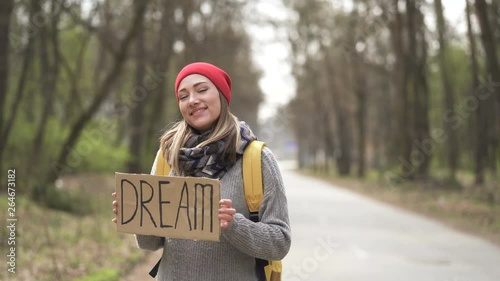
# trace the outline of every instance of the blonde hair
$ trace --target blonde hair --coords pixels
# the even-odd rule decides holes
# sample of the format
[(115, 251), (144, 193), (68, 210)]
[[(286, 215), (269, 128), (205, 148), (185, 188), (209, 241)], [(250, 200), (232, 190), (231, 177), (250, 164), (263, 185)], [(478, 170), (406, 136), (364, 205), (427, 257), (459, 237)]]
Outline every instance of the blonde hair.
[[(224, 96), (219, 91), (219, 96), (221, 103), (221, 110), (219, 118), (217, 119), (210, 135), (207, 140), (197, 145), (196, 148), (215, 142), (227, 137), (228, 140), (225, 145), (223, 152), (222, 159), (225, 160), (225, 156), (229, 154), (229, 160), (234, 162), (236, 159), (236, 153), (240, 145), (241, 141), (239, 122), (238, 118), (230, 112), (228, 103)], [(160, 144), (164, 159), (166, 159), (175, 175), (181, 176), (179, 164), (179, 160), (180, 150), (186, 142), (196, 131), (183, 119), (172, 126), (172, 128), (165, 132), (160, 139)]]

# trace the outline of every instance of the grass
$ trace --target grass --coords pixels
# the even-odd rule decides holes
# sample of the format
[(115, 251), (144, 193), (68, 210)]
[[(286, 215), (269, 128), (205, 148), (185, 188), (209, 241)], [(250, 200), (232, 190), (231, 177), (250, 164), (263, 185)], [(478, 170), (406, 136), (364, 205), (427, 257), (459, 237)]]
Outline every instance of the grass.
[[(303, 171), (304, 174), (320, 178), (336, 185), (361, 194), (426, 216), (437, 220), (451, 227), (467, 233), (481, 237), (500, 246), (500, 191), (497, 186), (498, 182), (493, 181), (481, 188), (473, 186), (466, 181), (459, 181), (460, 187), (447, 185), (446, 181), (440, 180), (423, 183), (406, 183), (396, 186), (390, 186), (383, 180), (372, 174), (367, 175), (366, 179), (361, 179), (350, 177), (340, 177), (333, 175), (321, 175), (308, 171)], [(471, 180), (468, 175), (459, 174), (457, 178)]]
[[(84, 175), (66, 179), (60, 186), (60, 190), (72, 192), (70, 198), (75, 199), (78, 195), (90, 201), (76, 200), (65, 203), (78, 204), (87, 204), (91, 206), (85, 214), (59, 211), (42, 206), (24, 196), (16, 196), (16, 215), (18, 219), (16, 231), (16, 253), (17, 259), (15, 280), (64, 281), (68, 280), (83, 281), (114, 281), (125, 275), (145, 255), (144, 251), (137, 248), (133, 236), (129, 234), (117, 233), (111, 219), (113, 215), (111, 211), (111, 194), (114, 184), (114, 175), (99, 177)], [(0, 193), (0, 207), (2, 213), (7, 210), (7, 197), (6, 193)], [(3, 227), (0, 231), (2, 238), (0, 242), (2, 249), (6, 246), (7, 228)], [(0, 275), (0, 280), (11, 280), (12, 276), (3, 269)]]

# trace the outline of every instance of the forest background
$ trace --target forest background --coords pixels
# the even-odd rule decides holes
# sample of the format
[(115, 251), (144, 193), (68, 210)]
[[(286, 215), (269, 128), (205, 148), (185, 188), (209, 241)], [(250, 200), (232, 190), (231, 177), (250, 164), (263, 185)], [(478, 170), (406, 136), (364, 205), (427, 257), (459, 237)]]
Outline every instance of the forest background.
[[(273, 12), (259, 13), (259, 1), (215, 0), (87, 0), (7, 0), (0, 3), (0, 164), (2, 186), (8, 181), (8, 169), (15, 169), (19, 251), (19, 280), (29, 280), (29, 276), (43, 276), (41, 280), (90, 280), (118, 278), (124, 273), (117, 269), (139, 261), (144, 254), (136, 251), (130, 237), (117, 235), (109, 222), (113, 172), (149, 173), (162, 131), (181, 117), (172, 90), (176, 73), (185, 64), (195, 61), (209, 61), (227, 70), (233, 80), (232, 110), (240, 119), (249, 123), (260, 138), (267, 142), (279, 158), (296, 160), (301, 171), (330, 179), (361, 192), (404, 205), (426, 207), (431, 214), (439, 213), (449, 221), (465, 219), (467, 229), (475, 229), (496, 242), (500, 234), (500, 60), (500, 0), (459, 0), (466, 4), (463, 14), (465, 30), (453, 26), (445, 16), (442, 0), (354, 0), (350, 1), (300, 0), (275, 1), (287, 17), (273, 17)], [(259, 108), (270, 94), (261, 82), (263, 72), (253, 59), (260, 48), (253, 43), (258, 34), (249, 34), (249, 25), (275, 29), (290, 53), (285, 58), (296, 90), (288, 102), (276, 108), (273, 115), (259, 118)], [(7, 217), (9, 198), (8, 189), (1, 188), (1, 217)], [(4, 251), (9, 230), (2, 228), (0, 245)]]

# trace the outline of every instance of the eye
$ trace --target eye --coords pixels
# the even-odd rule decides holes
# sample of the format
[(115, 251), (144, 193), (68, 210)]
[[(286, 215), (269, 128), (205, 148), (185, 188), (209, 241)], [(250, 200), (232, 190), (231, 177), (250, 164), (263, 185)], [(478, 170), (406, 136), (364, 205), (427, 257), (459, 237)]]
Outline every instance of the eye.
[(199, 90), (200, 93), (205, 92), (209, 89), (207, 88), (203, 88)]
[(183, 100), (187, 98), (189, 96), (184, 94), (179, 96), (179, 100)]

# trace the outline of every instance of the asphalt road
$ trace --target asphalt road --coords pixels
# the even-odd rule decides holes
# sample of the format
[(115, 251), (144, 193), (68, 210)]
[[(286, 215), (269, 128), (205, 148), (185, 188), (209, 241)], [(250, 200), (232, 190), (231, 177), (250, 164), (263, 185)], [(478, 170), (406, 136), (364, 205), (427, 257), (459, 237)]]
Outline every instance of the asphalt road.
[(287, 192), (292, 231), (292, 247), (284, 262), (283, 281), (309, 280), (320, 281), (332, 280), (352, 281), (500, 281), (500, 248), (481, 239), (456, 231), (429, 219), (355, 194), (322, 181), (300, 175), (283, 169), (283, 175)]

